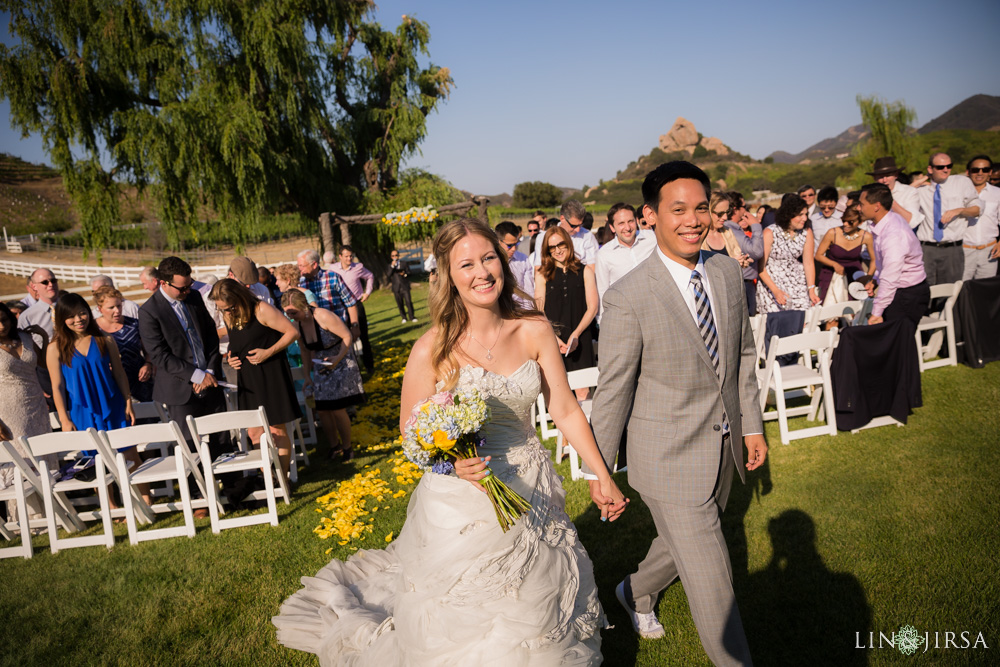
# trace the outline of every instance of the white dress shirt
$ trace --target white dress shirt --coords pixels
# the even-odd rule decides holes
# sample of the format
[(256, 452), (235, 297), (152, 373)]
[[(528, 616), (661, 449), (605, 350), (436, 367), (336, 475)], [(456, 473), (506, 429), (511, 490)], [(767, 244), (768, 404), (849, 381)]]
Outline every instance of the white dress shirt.
[(988, 244), (997, 240), (1000, 223), (1000, 188), (987, 183), (979, 193), (980, 207), (980, 217), (970, 220), (963, 239), (965, 245), (975, 246)]
[[(161, 285), (160, 290), (161, 295), (166, 299), (171, 307), (171, 310), (177, 318), (184, 332), (186, 337), (190, 337), (187, 331), (187, 321), (183, 318), (192, 318), (193, 314), (183, 301), (174, 298), (167, 294)], [(214, 377), (214, 372), (196, 368), (189, 380), (194, 384), (199, 384), (204, 381), (206, 374), (211, 373)], [(178, 304), (180, 308), (182, 312), (178, 312)], [(189, 339), (189, 345), (194, 342)]]
[[(970, 179), (963, 175), (951, 175), (941, 186), (941, 213), (954, 209), (980, 205), (977, 192)], [(923, 218), (915, 229), (918, 239), (922, 242), (934, 243), (934, 229), (933, 200), (937, 184), (932, 181), (918, 189), (919, 204)], [(968, 226), (976, 221), (976, 218), (968, 219), (957, 215), (952, 221), (943, 227), (942, 243), (962, 241)]]
[[(627, 247), (620, 243), (617, 236), (597, 251), (595, 271), (597, 287), (600, 301), (609, 287), (637, 266), (650, 255), (656, 246), (655, 233), (650, 230), (639, 229), (632, 246)], [(603, 312), (603, 305), (599, 304), (598, 323)]]
[(901, 207), (911, 214), (911, 218), (909, 222), (911, 228), (916, 229), (923, 219), (923, 215), (920, 210), (918, 193), (918, 189), (906, 184), (896, 181), (891, 191), (894, 202), (898, 203)]
[[(599, 248), (595, 235), (590, 231), (580, 226), (575, 233), (569, 234), (573, 242), (576, 257), (585, 265), (595, 265), (597, 252)], [(534, 260), (533, 262), (535, 266), (541, 266), (541, 250), (545, 235), (545, 229), (538, 234), (535, 244)]]
[(842, 226), (841, 213), (835, 211), (829, 218), (823, 216), (821, 210), (817, 209), (817, 214), (810, 218), (812, 225), (815, 246), (814, 250), (818, 250), (824, 236), (831, 229)]
[[(36, 302), (23, 311), (17, 319), (17, 327), (22, 330), (26, 330), (33, 325), (38, 325), (45, 331), (48, 336), (48, 342), (51, 342), (54, 334), (53, 317), (53, 311), (54, 305), (45, 304), (45, 302), (36, 300)], [(32, 333), (33, 339), (38, 347), (44, 349), (45, 343), (40, 335)]]

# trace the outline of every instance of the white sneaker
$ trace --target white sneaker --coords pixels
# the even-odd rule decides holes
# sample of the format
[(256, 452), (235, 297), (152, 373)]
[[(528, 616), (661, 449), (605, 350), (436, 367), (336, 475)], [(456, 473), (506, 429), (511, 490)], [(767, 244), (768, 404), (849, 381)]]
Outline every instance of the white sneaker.
[(412, 324), (413, 323), (417, 323), (418, 321), (418, 319), (414, 317), (414, 318), (411, 319)]
[(639, 613), (632, 609), (625, 596), (624, 581), (617, 586), (615, 591), (617, 599), (623, 607), (628, 613), (635, 630), (641, 637), (649, 639), (658, 639), (665, 636), (665, 630), (658, 620), (655, 613)]
[(407, 323), (407, 319), (406, 318), (402, 318), (401, 322), (402, 324), (406, 324)]

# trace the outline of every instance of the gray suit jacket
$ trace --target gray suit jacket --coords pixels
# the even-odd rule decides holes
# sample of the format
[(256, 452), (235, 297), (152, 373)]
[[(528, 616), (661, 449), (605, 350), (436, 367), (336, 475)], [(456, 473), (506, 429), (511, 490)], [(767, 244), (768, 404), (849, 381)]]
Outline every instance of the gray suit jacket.
[[(593, 403), (592, 423), (598, 445), (609, 468), (615, 459), (624, 429), (628, 428), (628, 479), (631, 486), (645, 496), (673, 504), (696, 506), (704, 503), (712, 496), (723, 455), (732, 455), (741, 478), (745, 480), (742, 437), (744, 432), (763, 432), (756, 375), (757, 358), (748, 316), (742, 274), (738, 263), (724, 255), (703, 253), (714, 317), (720, 340), (720, 371), (718, 375), (684, 299), (656, 252), (607, 290), (604, 296), (599, 358), (600, 379)], [(721, 451), (722, 426), (727, 420), (731, 428), (730, 453)]]

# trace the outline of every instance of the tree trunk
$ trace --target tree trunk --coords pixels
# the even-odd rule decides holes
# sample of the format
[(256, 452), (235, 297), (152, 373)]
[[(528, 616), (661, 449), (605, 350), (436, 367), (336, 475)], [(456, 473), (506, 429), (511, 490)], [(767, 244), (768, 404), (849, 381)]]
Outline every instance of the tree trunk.
[(320, 214), (319, 219), (321, 245), (320, 254), (328, 250), (334, 251), (334, 234), (331, 220), (333, 215), (328, 212)]

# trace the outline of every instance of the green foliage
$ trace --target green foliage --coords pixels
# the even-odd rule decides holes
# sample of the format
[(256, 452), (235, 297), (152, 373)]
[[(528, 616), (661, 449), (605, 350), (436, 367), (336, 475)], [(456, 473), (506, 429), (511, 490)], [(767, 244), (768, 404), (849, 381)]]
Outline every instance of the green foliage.
[[(365, 213), (391, 213), (429, 205), (439, 207), (464, 201), (466, 197), (455, 187), (440, 177), (419, 169), (403, 171), (398, 185), (388, 192), (372, 191), (365, 193)], [(351, 226), (352, 244), (357, 251), (387, 254), (394, 245), (402, 242), (419, 241), (432, 237), (441, 224), (451, 217), (446, 215), (431, 222), (421, 222), (397, 226), (378, 223)]]
[(697, 144), (694, 149), (692, 154), (692, 158), (696, 159), (708, 157), (710, 153), (705, 147), (700, 144)]
[(520, 208), (544, 208), (560, 205), (563, 199), (561, 189), (547, 182), (535, 181), (533, 182), (525, 182), (516, 184), (513, 191), (513, 206)]
[(877, 157), (892, 156), (900, 167), (905, 170), (914, 168), (920, 161), (916, 140), (910, 128), (916, 120), (916, 112), (901, 100), (889, 103), (875, 96), (866, 97), (859, 95), (857, 100), (863, 123), (870, 132), (870, 136), (854, 148), (855, 169), (851, 177), (851, 181), (863, 183), (871, 181), (865, 172), (870, 171)]
[(986, 154), (995, 160), (1000, 159), (1000, 132), (971, 130), (940, 130), (916, 136), (917, 152), (921, 160), (911, 169), (924, 169), (931, 154), (938, 152), (943, 152), (947, 153), (955, 165), (953, 173), (964, 173), (965, 165), (975, 154)]
[(766, 164), (773, 164), (774, 160), (773, 156), (768, 156), (764, 158), (763, 162)]
[(0, 96), (10, 101), (12, 125), (25, 132), (38, 132), (77, 207), (88, 247), (98, 249), (112, 241), (123, 183), (152, 191), (172, 246), (180, 242), (185, 227), (213, 218), (238, 245), (246, 243), (263, 215), (277, 211), (296, 211), (313, 220), (324, 209), (353, 214), (359, 209), (362, 191), (388, 190), (397, 184), (399, 160), (416, 150), (426, 131), (425, 118), (449, 92), (453, 83), (448, 68), (417, 63), (430, 39), (428, 26), (407, 16), (393, 33), (372, 22), (374, 3), (265, 0), (258, 1), (180, 0), (164, 4), (153, 0), (90, 0), (68, 3), (57, 0), (0, 0), (0, 9), (8, 13), (15, 46), (0, 45)]
[(811, 183), (818, 188), (828, 185), (838, 184), (838, 181), (850, 175), (854, 165), (849, 161), (845, 160), (804, 165), (768, 164), (759, 163), (748, 167), (745, 171), (738, 172), (726, 186), (731, 190), (739, 191), (749, 198), (750, 193), (756, 190), (769, 190), (776, 193), (794, 192), (804, 183)]

